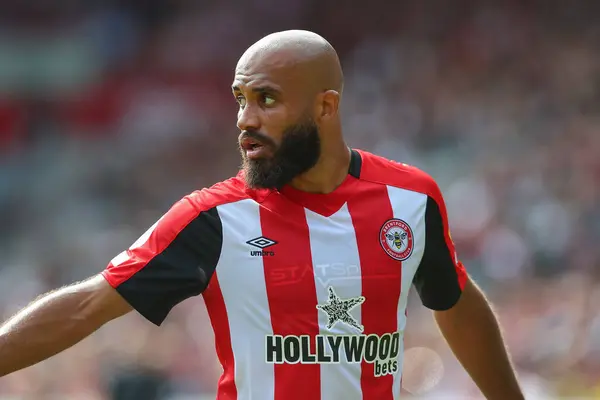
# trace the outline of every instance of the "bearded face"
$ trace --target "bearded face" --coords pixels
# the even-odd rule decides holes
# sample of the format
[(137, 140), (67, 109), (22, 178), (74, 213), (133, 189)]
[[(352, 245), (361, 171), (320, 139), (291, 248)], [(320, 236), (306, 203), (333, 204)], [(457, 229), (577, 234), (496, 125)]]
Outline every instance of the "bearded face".
[(278, 144), (268, 136), (258, 131), (244, 131), (239, 138), (239, 145), (243, 161), (242, 166), (245, 173), (245, 179), (248, 186), (256, 189), (260, 188), (279, 189), (291, 182), (294, 178), (315, 166), (320, 156), (320, 141), (318, 128), (312, 119), (308, 118), (303, 121), (290, 126), (284, 130), (280, 143)]

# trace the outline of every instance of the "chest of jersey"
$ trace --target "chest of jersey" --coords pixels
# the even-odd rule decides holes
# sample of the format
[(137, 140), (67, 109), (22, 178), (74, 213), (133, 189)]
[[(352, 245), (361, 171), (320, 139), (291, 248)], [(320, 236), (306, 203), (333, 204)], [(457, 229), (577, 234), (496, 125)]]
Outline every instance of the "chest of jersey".
[[(251, 200), (220, 206), (218, 210), (223, 228), (223, 240), (221, 254), (215, 273), (222, 291), (230, 321), (234, 315), (259, 329), (271, 330), (275, 325), (287, 332), (299, 334), (325, 326), (333, 333), (364, 332), (363, 310), (392, 308), (397, 310), (399, 296), (406, 296), (424, 248), (424, 203), (410, 196), (409, 192), (389, 201), (389, 210), (374, 209), (370, 203), (348, 202), (332, 215), (324, 216), (303, 207), (287, 204), (283, 207), (263, 205)], [(332, 302), (348, 309), (344, 320), (334, 321), (332, 308), (326, 306)]]

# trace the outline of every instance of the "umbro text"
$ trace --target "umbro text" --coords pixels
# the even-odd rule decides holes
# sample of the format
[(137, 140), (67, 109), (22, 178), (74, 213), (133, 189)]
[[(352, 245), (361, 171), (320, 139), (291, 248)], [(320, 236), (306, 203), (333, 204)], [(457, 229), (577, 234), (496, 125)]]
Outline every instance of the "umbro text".
[(260, 251), (252, 251), (251, 250), (250, 255), (255, 257), (264, 256), (262, 257), (269, 256), (273, 256), (276, 254), (272, 251), (258, 250)]

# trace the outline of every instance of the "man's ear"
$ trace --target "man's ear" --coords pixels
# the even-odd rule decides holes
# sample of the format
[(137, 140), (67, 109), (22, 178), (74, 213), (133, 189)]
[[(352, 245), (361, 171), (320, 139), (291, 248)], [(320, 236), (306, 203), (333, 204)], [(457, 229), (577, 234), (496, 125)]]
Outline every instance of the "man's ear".
[(319, 93), (316, 100), (316, 115), (318, 119), (323, 121), (332, 119), (337, 116), (339, 108), (340, 99), (340, 95), (337, 91), (333, 90), (328, 90), (323, 92)]

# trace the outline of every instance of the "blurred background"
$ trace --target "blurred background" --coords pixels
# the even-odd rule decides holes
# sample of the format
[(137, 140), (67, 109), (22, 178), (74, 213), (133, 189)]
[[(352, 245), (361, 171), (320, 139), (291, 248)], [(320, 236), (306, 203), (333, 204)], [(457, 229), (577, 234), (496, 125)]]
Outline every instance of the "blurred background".
[[(0, 319), (4, 319), (43, 292), (99, 272), (182, 196), (235, 174), (238, 166), (236, 108), (230, 89), (235, 63), (245, 48), (269, 32), (293, 28), (311, 29), (323, 35), (337, 48), (345, 70), (346, 84), (342, 108), (346, 135), (351, 145), (420, 167), (436, 178), (446, 198), (452, 231), (462, 262), (495, 304), (511, 352), (530, 399), (600, 398), (600, 37), (600, 1), (519, 0), (489, 1), (453, 0), (340, 2), (309, 0), (198, 1), (188, 0), (4, 1), (0, 2)], [(70, 350), (42, 364), (0, 380), (0, 399), (152, 400), (213, 398), (220, 371), (202, 298), (198, 296), (179, 305), (160, 329), (133, 314), (114, 322)], [(407, 358), (406, 388), (424, 399), (479, 398), (474, 386), (446, 348), (428, 311), (412, 296), (405, 348), (428, 347), (442, 356), (444, 369), (442, 381), (426, 393), (429, 359)], [(419, 379), (418, 365), (427, 367)]]

